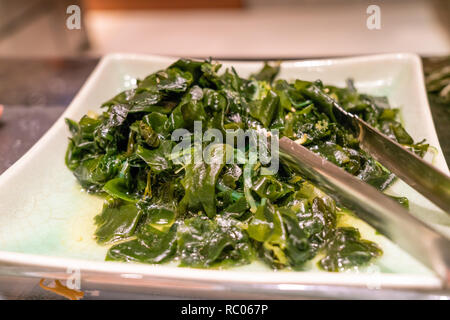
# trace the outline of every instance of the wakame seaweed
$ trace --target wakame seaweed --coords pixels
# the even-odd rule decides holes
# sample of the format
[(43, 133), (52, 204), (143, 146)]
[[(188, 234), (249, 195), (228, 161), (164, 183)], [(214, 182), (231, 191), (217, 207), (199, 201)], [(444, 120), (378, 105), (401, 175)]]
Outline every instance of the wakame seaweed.
[[(387, 188), (396, 177), (361, 149), (352, 128), (335, 118), (329, 101), (335, 100), (348, 111), (357, 115), (394, 140), (423, 156), (429, 146), (421, 142), (416, 144), (397, 119), (398, 110), (390, 108), (387, 99), (358, 93), (350, 79), (345, 88), (324, 85), (321, 81), (288, 81), (276, 78), (281, 67), (265, 64), (261, 72), (242, 78), (232, 68), (219, 75), (220, 64), (209, 61), (196, 61), (180, 59), (168, 67), (137, 81), (137, 87), (120, 93), (102, 105), (103, 113), (84, 115), (79, 122), (66, 119), (71, 135), (66, 155), (66, 163), (82, 187), (89, 192), (105, 195), (104, 209), (95, 219), (96, 229), (95, 236), (99, 244), (112, 244), (107, 254), (107, 260), (159, 263), (177, 261), (180, 266), (211, 268), (243, 265), (259, 259), (274, 268), (302, 269), (306, 263), (320, 254), (318, 265), (322, 270), (337, 271), (367, 264), (383, 253), (374, 242), (362, 239), (357, 229), (338, 225), (341, 210), (331, 198), (282, 163), (276, 174), (268, 175), (265, 165), (260, 162), (233, 163), (197, 161), (185, 163), (176, 160), (184, 156), (173, 152), (176, 143), (171, 136), (176, 129), (185, 128), (189, 134), (183, 137), (195, 149), (192, 139), (196, 120), (201, 122), (202, 130), (215, 129), (223, 133), (230, 130), (279, 130), (280, 135), (294, 140), (380, 190)], [(220, 155), (239, 155), (239, 151), (229, 144), (210, 142), (208, 154), (213, 160)], [(250, 151), (247, 147), (239, 156), (247, 158)], [(404, 205), (408, 205), (407, 198), (397, 198)]]

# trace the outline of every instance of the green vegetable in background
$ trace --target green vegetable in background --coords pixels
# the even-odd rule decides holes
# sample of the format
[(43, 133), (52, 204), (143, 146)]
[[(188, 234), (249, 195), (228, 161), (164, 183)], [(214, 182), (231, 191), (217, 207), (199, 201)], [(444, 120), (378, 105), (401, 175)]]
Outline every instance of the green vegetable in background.
[[(66, 154), (66, 163), (82, 187), (89, 192), (107, 195), (103, 211), (95, 218), (97, 242), (111, 245), (106, 260), (158, 263), (177, 261), (181, 266), (216, 268), (247, 264), (259, 259), (273, 268), (303, 269), (306, 263), (321, 253), (319, 267), (327, 271), (337, 271), (367, 264), (383, 253), (375, 243), (362, 239), (357, 229), (338, 227), (340, 209), (332, 199), (282, 163), (277, 173), (270, 175), (260, 159), (253, 159), (248, 140), (244, 150), (239, 150), (223, 141), (201, 142), (207, 158), (187, 163), (179, 160), (192, 157), (199, 146), (193, 139), (195, 121), (202, 121), (202, 130), (215, 129), (223, 134), (227, 130), (279, 130), (281, 136), (287, 136), (380, 190), (387, 188), (396, 177), (359, 148), (356, 132), (333, 113), (332, 103), (334, 99), (346, 110), (358, 115), (390, 137), (422, 156), (429, 147), (423, 142), (415, 143), (397, 119), (397, 110), (390, 108), (387, 99), (358, 93), (350, 80), (345, 89), (323, 85), (321, 81), (312, 82), (297, 80), (290, 82), (276, 78), (281, 67), (265, 64), (260, 73), (242, 79), (232, 68), (219, 75), (220, 65), (210, 61), (181, 60), (138, 81), (135, 89), (124, 91), (102, 105), (103, 111), (99, 116), (83, 116), (79, 122), (66, 119), (71, 135)], [(190, 147), (183, 153), (175, 153), (171, 136), (175, 129), (186, 129), (183, 141)], [(230, 157), (250, 159), (241, 163), (227, 163)], [(407, 207), (407, 199), (399, 196), (398, 201)]]

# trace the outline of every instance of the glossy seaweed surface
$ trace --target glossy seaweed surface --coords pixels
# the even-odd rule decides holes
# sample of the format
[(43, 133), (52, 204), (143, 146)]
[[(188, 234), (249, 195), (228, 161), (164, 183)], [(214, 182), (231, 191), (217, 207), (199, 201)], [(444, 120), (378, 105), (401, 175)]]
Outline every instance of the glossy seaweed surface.
[[(105, 202), (102, 212), (95, 218), (96, 230), (95, 235), (99, 244), (112, 244), (105, 260), (157, 263), (177, 261), (180, 266), (215, 268), (248, 264), (258, 259), (277, 269), (286, 268), (301, 270), (308, 261), (319, 255), (318, 266), (325, 271), (339, 271), (369, 263), (383, 252), (374, 242), (362, 239), (357, 229), (337, 226), (340, 209), (331, 198), (282, 163), (276, 174), (268, 174), (267, 166), (259, 161), (250, 161), (249, 148), (240, 151), (229, 144), (201, 141), (201, 145), (213, 161), (176, 161), (187, 155), (174, 152), (173, 131), (182, 128), (188, 130), (182, 140), (193, 148), (187, 148), (191, 156), (198, 146), (193, 138), (195, 121), (201, 121), (203, 132), (213, 128), (221, 132), (254, 129), (258, 131), (277, 129), (281, 136), (287, 136), (380, 190), (384, 190), (396, 177), (359, 148), (354, 131), (334, 117), (330, 98), (336, 100), (343, 108), (359, 116), (390, 137), (421, 155), (426, 152), (429, 145), (415, 142), (396, 119), (397, 110), (390, 108), (387, 99), (358, 93), (350, 80), (345, 89), (324, 85), (320, 80), (313, 82), (276, 79), (280, 66), (265, 64), (259, 73), (243, 79), (232, 68), (219, 73), (220, 65), (211, 61), (181, 60), (138, 81), (135, 89), (124, 91), (102, 105), (103, 114), (87, 114), (78, 122), (66, 118), (71, 134), (66, 155), (66, 164), (83, 188), (90, 192), (104, 194)], [(243, 158), (239, 163), (224, 163), (224, 154)], [(406, 207), (407, 199), (397, 198)]]

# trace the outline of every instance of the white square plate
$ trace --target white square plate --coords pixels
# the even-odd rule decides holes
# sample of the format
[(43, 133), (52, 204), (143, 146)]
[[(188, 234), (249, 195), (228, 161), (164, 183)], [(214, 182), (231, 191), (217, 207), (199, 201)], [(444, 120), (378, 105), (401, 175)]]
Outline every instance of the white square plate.
[[(364, 237), (375, 241), (383, 247), (384, 254), (372, 267), (343, 273), (328, 273), (313, 269), (302, 272), (275, 272), (258, 264), (227, 270), (205, 270), (181, 268), (171, 265), (151, 265), (111, 262), (103, 262), (108, 247), (97, 245), (93, 238), (94, 230), (93, 217), (101, 211), (102, 199), (82, 192), (71, 172), (65, 166), (64, 159), (69, 133), (64, 122), (65, 117), (78, 120), (90, 110), (97, 111), (102, 103), (123, 90), (133, 86), (137, 79), (168, 66), (176, 58), (123, 54), (112, 54), (103, 58), (65, 112), (47, 133), (18, 161), (0, 176), (0, 274), (41, 277), (68, 278), (67, 270), (80, 270), (82, 283), (93, 283), (100, 287), (104, 285), (148, 292), (188, 293), (210, 297), (224, 295), (231, 292), (246, 297), (250, 294), (263, 294), (274, 297), (285, 296), (319, 295), (333, 297), (362, 296), (361, 290), (368, 287), (383, 288), (387, 290), (403, 288), (440, 289), (440, 281), (433, 273), (387, 239), (379, 235), (362, 221), (355, 222)], [(438, 150), (432, 163), (448, 174), (448, 169), (437, 138), (426, 96), (420, 58), (411, 54), (389, 54), (340, 59), (282, 62), (280, 78), (313, 80), (320, 79), (327, 84), (344, 86), (347, 78), (352, 77), (359, 91), (388, 97), (391, 105), (400, 108), (405, 127), (415, 140), (425, 139)], [(400, 194), (409, 197), (411, 212), (445, 233), (450, 235), (450, 218), (430, 202), (401, 181), (397, 181), (388, 191), (392, 194)], [(241, 76), (246, 76), (262, 67), (261, 62), (224, 62), (222, 68), (233, 66)], [(338, 289), (340, 285), (354, 289)]]

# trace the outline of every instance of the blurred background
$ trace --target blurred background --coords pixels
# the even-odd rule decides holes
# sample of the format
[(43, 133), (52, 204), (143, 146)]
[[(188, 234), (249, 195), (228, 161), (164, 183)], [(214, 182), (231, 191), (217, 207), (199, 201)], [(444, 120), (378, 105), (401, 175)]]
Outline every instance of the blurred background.
[[(86, 55), (97, 56), (112, 52), (128, 52), (197, 57), (234, 58), (288, 58), (351, 55), (386, 52), (415, 52), (424, 56), (445, 55), (450, 52), (450, 0), (392, 0), (386, 1), (344, 0), (127, 0), (0, 0), (0, 57), (53, 57)], [(378, 5), (381, 10), (381, 30), (369, 30), (366, 23), (369, 15), (366, 11), (370, 4)], [(81, 29), (68, 30), (66, 22), (70, 14), (66, 13), (67, 7), (75, 4), (81, 8)]]

